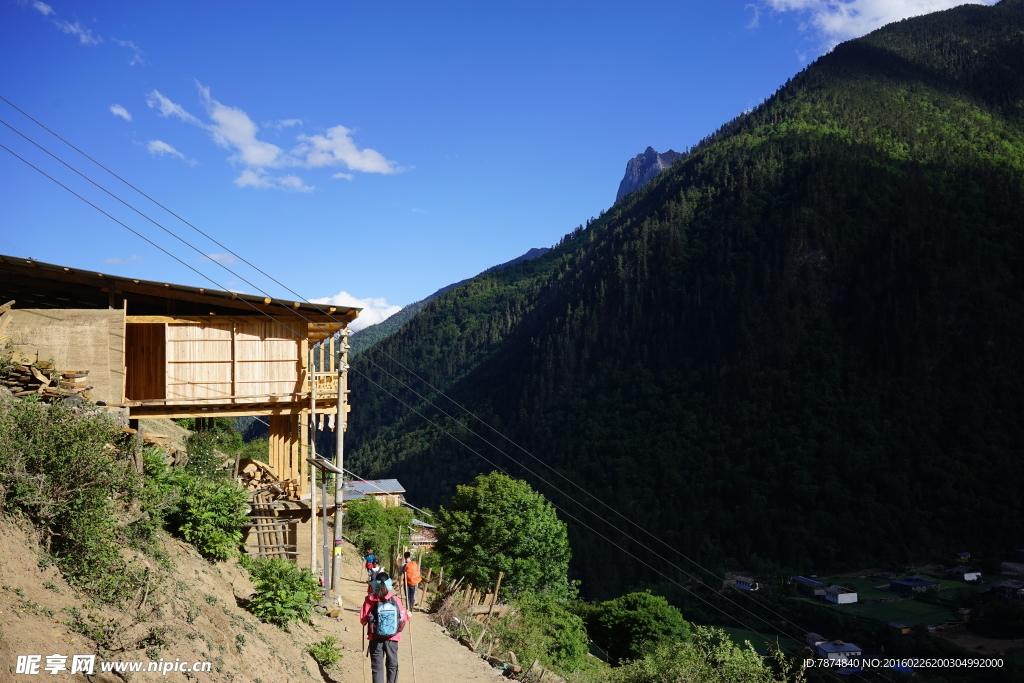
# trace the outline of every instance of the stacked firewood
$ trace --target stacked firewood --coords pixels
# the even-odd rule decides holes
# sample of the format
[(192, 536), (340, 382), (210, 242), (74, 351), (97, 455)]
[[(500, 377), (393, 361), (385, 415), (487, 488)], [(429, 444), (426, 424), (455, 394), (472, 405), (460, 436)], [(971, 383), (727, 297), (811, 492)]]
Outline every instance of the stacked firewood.
[(8, 366), (0, 383), (5, 386), (17, 397), (23, 397), (35, 394), (51, 399), (80, 395), (84, 398), (88, 398), (87, 391), (93, 388), (87, 385), (89, 371), (69, 371), (57, 372), (51, 362), (38, 362), (33, 364), (19, 363)]
[(241, 458), (238, 463), (237, 475), (243, 487), (249, 490), (266, 490), (278, 497), (294, 497), (297, 493), (298, 483), (291, 479), (282, 481), (271, 466), (259, 461), (247, 458)]

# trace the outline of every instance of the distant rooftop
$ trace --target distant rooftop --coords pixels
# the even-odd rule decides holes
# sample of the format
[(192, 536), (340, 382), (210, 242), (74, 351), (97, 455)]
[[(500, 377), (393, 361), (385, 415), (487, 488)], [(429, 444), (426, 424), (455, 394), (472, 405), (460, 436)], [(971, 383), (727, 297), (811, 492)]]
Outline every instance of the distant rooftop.
[(825, 584), (821, 582), (801, 576), (795, 576), (791, 577), (793, 581), (805, 585), (813, 587), (824, 587)]
[(371, 480), (350, 482), (351, 488), (355, 491), (367, 494), (380, 494), (385, 493), (389, 494), (404, 493), (406, 489), (395, 479), (386, 479), (382, 480)]
[(819, 651), (827, 653), (845, 653), (862, 652), (862, 648), (852, 643), (844, 643), (840, 641), (834, 641), (829, 643), (822, 643), (817, 645)]
[(940, 582), (920, 578), (916, 579), (911, 579), (898, 580), (892, 580), (891, 583), (910, 587), (930, 586), (935, 585), (940, 585)]

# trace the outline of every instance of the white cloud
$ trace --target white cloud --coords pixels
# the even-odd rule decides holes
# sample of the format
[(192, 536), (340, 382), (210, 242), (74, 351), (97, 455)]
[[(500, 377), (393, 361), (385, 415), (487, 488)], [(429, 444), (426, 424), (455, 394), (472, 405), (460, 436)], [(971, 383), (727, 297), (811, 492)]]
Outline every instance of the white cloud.
[(379, 323), (401, 310), (401, 306), (388, 304), (387, 299), (371, 297), (363, 299), (359, 299), (345, 291), (341, 291), (336, 296), (311, 299), (311, 303), (360, 308), (363, 309), (358, 316), (349, 326), (353, 331), (358, 331), (370, 325)]
[(145, 65), (145, 62), (142, 56), (142, 50), (130, 40), (121, 40), (115, 38), (111, 39), (120, 46), (128, 48), (132, 50), (133, 54), (129, 61), (129, 66), (141, 65)]
[(45, 16), (49, 16), (49, 15), (54, 13), (53, 8), (49, 5), (38, 0), (32, 3), (33, 7)]
[(425, 214), (429, 215), (429, 212), (425, 210), (413, 207), (410, 210), (415, 213)]
[(124, 258), (113, 257), (104, 260), (105, 263), (111, 265), (126, 265), (141, 262), (142, 258), (134, 254), (128, 257)]
[(760, 8), (754, 4), (747, 4), (743, 9), (750, 9), (752, 13), (750, 21), (746, 25), (747, 30), (753, 30), (759, 28)]
[(343, 165), (350, 170), (372, 173), (391, 174), (401, 170), (395, 162), (387, 160), (381, 153), (369, 148), (359, 149), (349, 135), (351, 131), (343, 126), (339, 125), (328, 129), (326, 135), (298, 136), (300, 143), (293, 151), (294, 156), (304, 157), (304, 166), (313, 167)]
[(157, 90), (154, 90), (146, 96), (146, 104), (152, 108), (158, 109), (161, 115), (165, 117), (172, 116), (176, 117), (188, 123), (205, 128), (206, 126), (195, 116), (188, 112), (181, 106), (173, 102), (164, 96)]
[(114, 104), (110, 106), (110, 112), (116, 116), (120, 117), (127, 121), (131, 121), (132, 119), (130, 112), (120, 104)]
[(315, 187), (305, 185), (299, 177), (294, 175), (288, 175), (277, 178), (277, 181), (282, 188), (285, 189), (302, 192), (311, 192), (315, 190)]
[(167, 156), (179, 159), (193, 166), (198, 163), (194, 160), (188, 158), (169, 144), (160, 140), (150, 140), (147, 145), (147, 150), (152, 154), (156, 156)]
[(198, 260), (201, 262), (217, 262), (226, 265), (232, 265), (238, 262), (237, 260), (233, 255), (229, 254), (211, 253), (213, 254), (208, 254)]
[[(234, 181), (237, 187), (270, 188), (310, 193), (316, 189), (294, 174), (272, 177), (266, 169), (295, 167), (316, 168), (331, 166), (344, 166), (351, 171), (388, 174), (399, 172), (401, 168), (378, 152), (369, 148), (359, 149), (351, 137), (351, 131), (343, 126), (336, 126), (327, 130), (325, 135), (298, 135), (296, 139), (298, 144), (289, 152), (272, 143), (259, 139), (260, 128), (246, 112), (239, 108), (225, 105), (213, 98), (208, 88), (197, 82), (200, 96), (211, 122), (206, 123), (154, 89), (146, 97), (147, 105), (158, 110), (163, 117), (174, 117), (207, 131), (217, 145), (234, 152), (229, 160), (244, 167), (241, 173)], [(280, 129), (302, 124), (302, 119), (286, 119), (267, 126)], [(352, 180), (353, 174), (341, 172), (332, 177)]]
[(55, 25), (62, 31), (67, 34), (76, 35), (79, 39), (81, 45), (96, 45), (102, 42), (102, 38), (93, 35), (90, 29), (82, 26), (77, 22), (73, 23), (66, 21), (62, 21), (54, 20)]
[(334, 179), (345, 179), (350, 181), (354, 179), (354, 175), (350, 173), (339, 172), (330, 176)]
[(962, 0), (764, 0), (766, 5), (777, 12), (792, 11), (804, 14), (807, 20), (801, 26), (801, 30), (814, 30), (828, 49), (843, 41), (862, 36), (882, 26), (905, 18), (927, 14), (965, 4), (994, 4), (995, 0), (973, 0), (969, 2)]
[(235, 179), (234, 183), (241, 188), (247, 187), (262, 188), (271, 188), (275, 185), (262, 170), (258, 172), (247, 168), (239, 177)]
[(305, 185), (299, 176), (289, 175), (278, 177), (271, 176), (262, 169), (245, 169), (234, 182), (238, 188), (251, 187), (261, 189), (275, 189), (307, 193), (315, 190), (314, 186)]
[(211, 133), (215, 142), (223, 147), (236, 150), (239, 161), (248, 166), (260, 168), (281, 165), (283, 150), (275, 145), (257, 139), (258, 126), (239, 108), (226, 106), (215, 100), (210, 95), (209, 89), (200, 85), (199, 90), (210, 117), (214, 121), (213, 125), (205, 126)]

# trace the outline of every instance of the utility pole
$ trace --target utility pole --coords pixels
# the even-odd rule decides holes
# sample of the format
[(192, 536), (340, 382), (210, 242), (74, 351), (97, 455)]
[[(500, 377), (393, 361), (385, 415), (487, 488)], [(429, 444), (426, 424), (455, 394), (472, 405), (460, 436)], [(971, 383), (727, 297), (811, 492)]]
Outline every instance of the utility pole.
[(335, 475), (335, 513), (332, 578), (332, 587), (340, 605), (341, 599), (340, 593), (342, 522), (343, 482), (344, 459), (343, 454), (346, 413), (345, 404), (348, 364), (348, 338), (350, 331), (344, 327), (339, 333), (337, 347), (337, 358), (338, 380), (337, 384), (336, 451), (335, 466), (339, 472)]

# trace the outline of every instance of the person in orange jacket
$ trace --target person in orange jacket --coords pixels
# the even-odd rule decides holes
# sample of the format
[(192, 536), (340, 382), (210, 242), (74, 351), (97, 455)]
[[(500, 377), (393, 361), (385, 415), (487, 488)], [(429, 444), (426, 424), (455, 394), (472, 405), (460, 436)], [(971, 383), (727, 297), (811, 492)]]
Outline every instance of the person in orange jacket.
[(386, 683), (398, 683), (398, 644), (402, 638), (401, 634), (410, 618), (399, 597), (389, 589), (390, 578), (383, 570), (374, 578), (374, 591), (365, 598), (360, 615), (361, 624), (367, 625), (368, 654), (370, 658), (373, 683), (385, 683), (385, 668), (386, 670)]
[(422, 580), (418, 563), (412, 559), (410, 552), (404, 552), (404, 562), (401, 567), (404, 572), (407, 591), (407, 598), (409, 605), (409, 609), (415, 611), (415, 599), (416, 587)]

